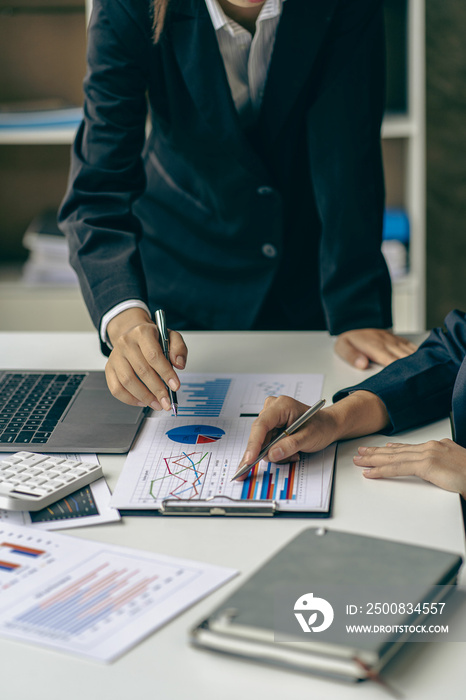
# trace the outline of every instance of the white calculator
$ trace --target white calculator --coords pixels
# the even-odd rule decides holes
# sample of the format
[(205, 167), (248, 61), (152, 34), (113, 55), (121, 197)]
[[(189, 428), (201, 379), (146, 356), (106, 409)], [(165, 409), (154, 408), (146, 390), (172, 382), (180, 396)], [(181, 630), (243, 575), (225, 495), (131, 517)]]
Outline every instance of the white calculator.
[(101, 466), (88, 462), (83, 462), (62, 457), (21, 451), (10, 456), (0, 459), (0, 508), (11, 510), (18, 510), (37, 511), (89, 484), (103, 475)]

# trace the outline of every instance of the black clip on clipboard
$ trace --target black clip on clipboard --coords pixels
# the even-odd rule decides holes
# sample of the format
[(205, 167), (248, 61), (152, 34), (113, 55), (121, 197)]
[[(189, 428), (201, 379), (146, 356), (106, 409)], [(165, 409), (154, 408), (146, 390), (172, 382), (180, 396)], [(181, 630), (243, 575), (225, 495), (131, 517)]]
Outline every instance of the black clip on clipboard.
[(164, 499), (159, 510), (160, 514), (165, 515), (190, 515), (223, 516), (274, 516), (279, 507), (277, 502), (271, 499), (258, 501), (247, 501), (236, 499), (223, 495), (219, 495), (210, 497), (204, 500), (195, 500)]

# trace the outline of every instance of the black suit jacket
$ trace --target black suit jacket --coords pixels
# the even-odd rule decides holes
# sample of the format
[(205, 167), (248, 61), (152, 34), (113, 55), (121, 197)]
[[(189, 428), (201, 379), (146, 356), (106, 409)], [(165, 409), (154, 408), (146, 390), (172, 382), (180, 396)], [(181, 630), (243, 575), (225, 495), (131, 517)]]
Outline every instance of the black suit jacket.
[(359, 384), (337, 393), (334, 397), (335, 402), (355, 390), (367, 390), (378, 395), (387, 407), (391, 423), (389, 434), (408, 429), (446, 417), (451, 410), (454, 438), (457, 443), (466, 448), (466, 314), (459, 311), (453, 311), (447, 317), (443, 328), (434, 329), (428, 338), (413, 355), (399, 360), (385, 368), (379, 373)]
[[(328, 328), (333, 334), (360, 327), (390, 327), (390, 280), (380, 251), (384, 194), (379, 134), (384, 102), (384, 53), (382, 0), (287, 0), (283, 7), (258, 123), (250, 134), (242, 130), (229, 88), (216, 37), (204, 0), (173, 0), (161, 42), (153, 44), (148, 0), (94, 0), (88, 43), (88, 70), (85, 82), (84, 118), (73, 148), (69, 185), (58, 220), (69, 239), (72, 263), (78, 273), (84, 297), (96, 327), (110, 307), (131, 297), (145, 300), (151, 308), (165, 307), (170, 326), (215, 329), (251, 329), (273, 285), (290, 328)], [(145, 141), (146, 95), (153, 129)]]

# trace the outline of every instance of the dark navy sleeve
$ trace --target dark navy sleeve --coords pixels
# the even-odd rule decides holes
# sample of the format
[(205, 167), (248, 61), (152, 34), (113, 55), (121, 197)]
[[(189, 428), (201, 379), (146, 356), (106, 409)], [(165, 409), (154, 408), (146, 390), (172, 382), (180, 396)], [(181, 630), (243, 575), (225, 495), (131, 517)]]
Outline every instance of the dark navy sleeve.
[(148, 40), (134, 13), (137, 2), (122, 3), (117, 0), (95, 0), (88, 32), (87, 73), (84, 83), (84, 118), (73, 146), (69, 184), (59, 215), (59, 223), (69, 242), (70, 260), (78, 275), (83, 295), (94, 324), (98, 329), (103, 315), (116, 304), (132, 298), (148, 301), (138, 246), (141, 230), (140, 223), (132, 211), (133, 202), (144, 192), (145, 180), (142, 153), (145, 138)]
[(413, 355), (396, 361), (377, 374), (356, 385), (337, 392), (332, 399), (336, 402), (354, 391), (363, 390), (376, 394), (385, 404), (390, 418), (391, 426), (384, 432), (390, 434), (411, 428), (446, 417), (451, 412), (453, 391), (458, 373), (466, 354), (466, 314), (459, 311), (453, 311), (446, 317), (444, 327), (435, 329)]

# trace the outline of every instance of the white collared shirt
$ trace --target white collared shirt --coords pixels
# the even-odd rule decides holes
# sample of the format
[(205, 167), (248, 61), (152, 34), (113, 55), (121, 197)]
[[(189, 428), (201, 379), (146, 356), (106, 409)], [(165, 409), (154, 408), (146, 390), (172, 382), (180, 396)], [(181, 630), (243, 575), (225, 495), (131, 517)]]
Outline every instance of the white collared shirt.
[[(284, 0), (266, 0), (256, 21), (256, 30), (254, 35), (227, 16), (216, 0), (205, 0), (217, 38), (233, 100), (242, 125), (246, 127), (253, 124), (259, 113), (276, 36), (277, 29), (280, 19)], [(110, 309), (102, 318), (100, 329), (100, 339), (111, 348), (107, 334), (107, 328), (110, 321), (120, 313), (130, 308), (141, 308), (150, 313), (146, 304), (140, 300), (129, 299)]]
[(243, 126), (248, 126), (254, 123), (259, 113), (276, 36), (277, 29), (280, 19), (284, 0), (266, 0), (256, 21), (256, 30), (254, 36), (247, 30), (225, 14), (222, 8), (216, 0), (205, 0), (217, 38), (233, 100)]

